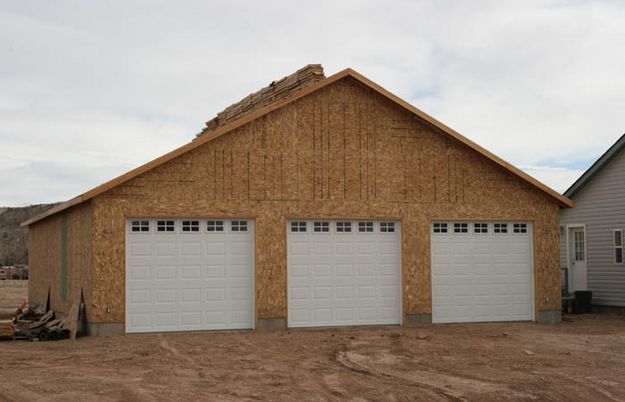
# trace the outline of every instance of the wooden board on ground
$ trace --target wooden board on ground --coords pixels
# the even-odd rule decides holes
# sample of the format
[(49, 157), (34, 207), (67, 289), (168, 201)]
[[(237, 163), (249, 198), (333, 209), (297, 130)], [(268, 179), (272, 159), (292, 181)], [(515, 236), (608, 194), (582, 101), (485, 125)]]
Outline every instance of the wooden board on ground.
[(45, 324), (54, 318), (54, 314), (55, 314), (53, 310), (50, 310), (45, 314), (36, 322), (32, 323), (29, 327), (31, 329), (37, 328)]
[(70, 330), (70, 339), (75, 341), (78, 323), (79, 310), (80, 306), (80, 299), (75, 301), (74, 301), (67, 315), (63, 321), (62, 327)]
[(54, 319), (46, 324), (45, 327), (46, 329), (50, 329), (55, 327), (61, 324), (62, 320), (60, 319)]

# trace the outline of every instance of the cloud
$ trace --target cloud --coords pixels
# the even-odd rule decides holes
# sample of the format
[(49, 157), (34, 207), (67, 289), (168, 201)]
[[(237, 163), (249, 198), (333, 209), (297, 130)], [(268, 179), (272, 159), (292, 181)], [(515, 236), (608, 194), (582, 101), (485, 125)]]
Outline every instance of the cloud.
[(548, 185), (555, 190), (561, 193), (564, 193), (584, 172), (584, 170), (538, 166), (520, 166), (521, 169), (538, 180)]
[(323, 63), (328, 74), (350, 66), (516, 165), (550, 167), (527, 170), (561, 190), (625, 131), (625, 78), (622, 73), (625, 69), (625, 7), (622, 2), (596, 1), (452, 2), (398, 1), (386, 6), (374, 1), (317, 2), (305, 4), (283, 1), (257, 3), (240, 1), (126, 2), (84, 2), (60, 1), (2, 2), (0, 12), (0, 206), (67, 199), (189, 141), (215, 113), (253, 91), (309, 63)]

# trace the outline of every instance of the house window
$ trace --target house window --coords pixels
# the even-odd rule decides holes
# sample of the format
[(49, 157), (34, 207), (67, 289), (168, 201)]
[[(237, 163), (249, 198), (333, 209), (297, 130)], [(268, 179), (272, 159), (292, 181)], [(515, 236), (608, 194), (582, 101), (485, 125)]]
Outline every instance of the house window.
[(506, 223), (494, 223), (494, 233), (503, 234), (508, 233), (508, 224)]
[(336, 222), (336, 232), (343, 233), (347, 232), (351, 232), (351, 222)]
[(623, 262), (623, 230), (621, 229), (617, 229), (615, 230), (614, 231), (614, 238), (613, 236), (614, 244), (614, 262), (617, 264), (622, 264)]
[(292, 222), (291, 223), (291, 232), (306, 232), (307, 230), (307, 223), (304, 221), (294, 221)]
[(448, 233), (448, 224), (446, 223), (433, 223), (433, 233)]
[(131, 232), (149, 232), (150, 222), (146, 220), (135, 220), (131, 221)]
[(395, 232), (395, 223), (393, 222), (381, 222), (380, 225), (380, 232), (387, 233), (385, 232), (392, 233), (390, 232)]
[(374, 230), (374, 223), (370, 221), (366, 222), (359, 222), (358, 224), (358, 228), (359, 232), (373, 232)]
[(174, 232), (175, 230), (175, 224), (173, 220), (158, 220), (157, 223), (157, 232)]
[(231, 221), (231, 231), (234, 232), (247, 232), (248, 227), (247, 226), (247, 221)]
[(481, 234), (488, 233), (488, 224), (486, 223), (474, 223), (474, 233), (479, 233)]
[(317, 221), (316, 220), (313, 224), (313, 231), (316, 233), (322, 233), (329, 232), (329, 222)]
[(513, 233), (527, 233), (527, 224), (523, 223), (514, 223), (513, 226)]
[(224, 230), (224, 221), (219, 220), (217, 221), (213, 220), (209, 220), (208, 222), (207, 220), (207, 231), (210, 232), (223, 232)]
[(183, 220), (182, 223), (182, 232), (199, 232), (199, 221), (195, 220)]
[(454, 223), (454, 233), (468, 233), (468, 224), (466, 223)]

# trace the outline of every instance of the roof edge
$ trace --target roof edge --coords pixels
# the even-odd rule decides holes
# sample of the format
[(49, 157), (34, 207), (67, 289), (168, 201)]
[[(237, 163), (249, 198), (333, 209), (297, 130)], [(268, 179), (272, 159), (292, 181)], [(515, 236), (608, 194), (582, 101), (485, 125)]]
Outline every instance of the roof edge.
[(186, 144), (147, 163), (129, 171), (82, 194), (22, 223), (21, 226), (28, 226), (71, 207), (91, 199), (150, 170), (167, 162), (248, 123), (297, 100), (321, 89), (341, 79), (349, 76), (407, 110), (446, 133), (458, 141), (466, 145), (550, 196), (556, 199), (561, 207), (569, 208), (575, 205), (573, 201), (552, 189), (454, 130), (407, 102), (350, 68), (346, 68), (327, 78), (304, 88), (288, 97), (261, 108), (199, 137)]
[(580, 191), (584, 188), (586, 184), (602, 170), (625, 146), (625, 134), (624, 134), (611, 146), (587, 169), (564, 193), (564, 195), (570, 198), (575, 196)]

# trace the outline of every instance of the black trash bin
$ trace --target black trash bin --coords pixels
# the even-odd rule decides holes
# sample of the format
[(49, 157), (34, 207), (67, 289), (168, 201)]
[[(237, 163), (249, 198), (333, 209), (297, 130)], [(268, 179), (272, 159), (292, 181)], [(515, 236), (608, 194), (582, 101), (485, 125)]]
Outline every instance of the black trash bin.
[(575, 291), (575, 313), (580, 314), (591, 313), (592, 291)]

